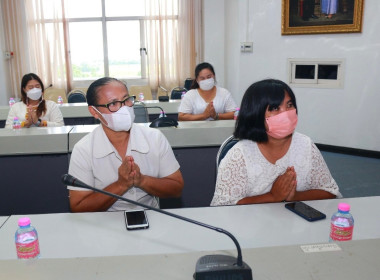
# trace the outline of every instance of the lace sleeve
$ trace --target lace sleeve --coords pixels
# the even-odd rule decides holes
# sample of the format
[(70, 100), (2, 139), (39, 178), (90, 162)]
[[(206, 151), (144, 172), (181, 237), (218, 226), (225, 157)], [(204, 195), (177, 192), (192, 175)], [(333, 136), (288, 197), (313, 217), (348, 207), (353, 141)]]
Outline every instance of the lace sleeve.
[(311, 165), (310, 176), (308, 181), (309, 189), (319, 189), (324, 190), (333, 194), (338, 197), (342, 197), (339, 191), (339, 189), (329, 170), (327, 165), (322, 156), (320, 152), (313, 142), (312, 144), (311, 159)]
[(211, 203), (211, 206), (226, 205), (234, 205), (241, 199), (247, 196), (248, 175), (244, 157), (241, 149), (235, 145), (227, 154), (225, 158), (222, 161), (219, 167), (215, 191), (214, 196)]

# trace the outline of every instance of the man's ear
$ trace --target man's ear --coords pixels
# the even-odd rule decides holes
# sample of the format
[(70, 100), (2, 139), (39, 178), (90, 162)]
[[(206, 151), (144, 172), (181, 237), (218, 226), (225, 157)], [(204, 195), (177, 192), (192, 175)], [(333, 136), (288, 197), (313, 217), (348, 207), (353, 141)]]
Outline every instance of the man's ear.
[(99, 114), (92, 106), (88, 106), (88, 109), (90, 113), (95, 119), (99, 119)]

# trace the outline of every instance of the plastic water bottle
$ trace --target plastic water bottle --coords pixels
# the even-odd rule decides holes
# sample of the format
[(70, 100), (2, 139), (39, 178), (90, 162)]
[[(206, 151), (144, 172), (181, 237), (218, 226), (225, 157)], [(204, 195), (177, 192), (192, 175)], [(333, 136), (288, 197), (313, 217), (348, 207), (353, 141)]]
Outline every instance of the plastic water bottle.
[(15, 117), (14, 117), (12, 126), (13, 130), (19, 130), (21, 127), (21, 123), (18, 118), (17, 116)]
[(331, 219), (330, 240), (330, 242), (339, 241), (348, 241), (352, 239), (354, 226), (354, 219), (353, 217), (350, 213), (350, 205), (345, 203), (339, 203), (338, 206), (338, 212), (334, 213)]
[(40, 250), (39, 246), (38, 235), (36, 229), (32, 226), (28, 217), (23, 217), (18, 220), (19, 227), (15, 234), (15, 240), (17, 255), (18, 259), (31, 259), (38, 258), (40, 254)]
[(61, 105), (63, 104), (63, 100), (61, 96), (58, 96), (57, 102), (60, 106)]
[(181, 99), (183, 99), (185, 97), (186, 91), (183, 91), (181, 95)]
[(144, 94), (143, 93), (139, 93), (139, 101), (142, 102), (144, 101)]
[(165, 113), (163, 112), (165, 111), (161, 111), (159, 117), (159, 118), (166, 117)]
[(240, 108), (236, 108), (235, 112), (234, 113), (234, 120), (237, 120), (239, 113)]
[(13, 97), (12, 96), (9, 100), (9, 106), (12, 107), (15, 103), (15, 101)]

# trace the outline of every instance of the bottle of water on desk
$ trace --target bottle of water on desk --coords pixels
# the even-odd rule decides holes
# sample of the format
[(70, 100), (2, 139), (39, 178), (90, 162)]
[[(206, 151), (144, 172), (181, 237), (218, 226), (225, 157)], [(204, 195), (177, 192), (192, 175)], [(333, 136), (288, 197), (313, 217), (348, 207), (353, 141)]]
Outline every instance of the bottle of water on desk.
[(142, 102), (144, 101), (144, 94), (143, 93), (139, 93), (139, 101)]
[(63, 100), (61, 96), (58, 96), (57, 102), (60, 106), (61, 105), (63, 104)]
[(330, 242), (341, 241), (347, 241), (351, 240), (353, 235), (354, 221), (353, 217), (350, 213), (350, 205), (345, 203), (339, 203), (338, 206), (338, 212), (337, 212), (332, 216), (331, 221), (330, 238)]
[(28, 217), (18, 219), (18, 223), (19, 227), (15, 234), (15, 240), (17, 255), (18, 259), (31, 259), (38, 258), (40, 254), (38, 235), (36, 229), (32, 226)]
[(14, 117), (12, 126), (13, 130), (19, 130), (21, 128), (21, 124), (17, 116), (15, 117)]
[(183, 91), (181, 95), (181, 99), (183, 99), (185, 97), (186, 91)]
[(235, 112), (234, 113), (234, 120), (237, 120), (239, 113), (240, 108), (236, 108)]
[(12, 107), (15, 103), (15, 101), (13, 97), (12, 96), (9, 100), (9, 106)]
[(159, 117), (159, 118), (166, 117), (166, 113), (165, 115), (164, 111), (161, 111)]

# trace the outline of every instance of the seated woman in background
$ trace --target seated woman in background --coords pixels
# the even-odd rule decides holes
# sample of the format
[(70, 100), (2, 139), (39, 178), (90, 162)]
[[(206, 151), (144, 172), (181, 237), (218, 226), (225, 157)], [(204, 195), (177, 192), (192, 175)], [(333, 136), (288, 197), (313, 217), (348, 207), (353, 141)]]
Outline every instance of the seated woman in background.
[(297, 108), (295, 95), (288, 85), (279, 80), (267, 79), (253, 84), (248, 88), (243, 97), (238, 118), (234, 132), (234, 136), (240, 140), (227, 154), (220, 164), (214, 196), (211, 203), (212, 206), (221, 205), (246, 204), (293, 201), (327, 199), (341, 197), (338, 187), (329, 170), (320, 152), (310, 138), (294, 131), (297, 123)]
[(179, 109), (178, 120), (183, 121), (212, 120), (225, 120), (234, 118), (234, 112), (236, 109), (236, 105), (230, 92), (223, 88), (215, 86), (215, 74), (213, 66), (211, 64), (204, 62), (205, 63), (198, 64), (195, 69), (195, 79), (191, 88), (185, 95), (181, 102)]
[(57, 104), (53, 101), (43, 99), (44, 86), (40, 78), (35, 73), (30, 73), (23, 76), (21, 83), (21, 102), (17, 102), (10, 108), (5, 128), (12, 128), (14, 117), (18, 117), (19, 121), (21, 122), (21, 126), (26, 128), (33, 127), (60, 126), (64, 125), (62, 114)]

